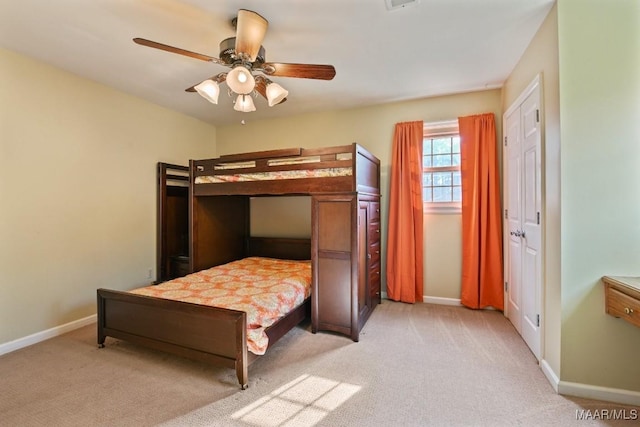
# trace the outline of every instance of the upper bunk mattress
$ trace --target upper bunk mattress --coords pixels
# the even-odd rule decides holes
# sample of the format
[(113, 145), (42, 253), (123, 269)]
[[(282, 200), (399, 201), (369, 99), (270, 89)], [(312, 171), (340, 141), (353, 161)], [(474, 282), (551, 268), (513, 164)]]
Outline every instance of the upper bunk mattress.
[(158, 284), (129, 291), (137, 294), (247, 312), (247, 349), (258, 356), (264, 354), (268, 346), (268, 337), (264, 330), (304, 302), (311, 295), (311, 261), (296, 261), (257, 257), (249, 257)]
[(195, 184), (234, 182), (267, 181), (288, 179), (321, 178), (347, 176), (352, 176), (352, 168), (348, 167), (343, 167), (339, 168), (314, 169), (294, 170), (289, 170), (268, 172), (246, 173), (218, 175), (197, 176), (195, 179)]

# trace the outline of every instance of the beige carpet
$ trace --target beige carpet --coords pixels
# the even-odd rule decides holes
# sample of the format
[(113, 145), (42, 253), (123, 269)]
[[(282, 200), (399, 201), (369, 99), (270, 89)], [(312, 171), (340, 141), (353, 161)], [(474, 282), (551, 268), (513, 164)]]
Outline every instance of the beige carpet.
[(0, 357), (0, 425), (7, 426), (346, 426), (539, 426), (637, 425), (637, 421), (594, 420), (592, 416), (606, 410), (628, 417), (638, 414), (639, 408), (581, 399), (569, 399), (554, 393), (525, 344), (501, 313), (427, 304), (410, 305), (385, 301), (375, 309), (357, 344), (345, 337), (329, 333), (312, 334), (307, 323), (293, 330), (249, 368), (249, 389), (240, 391), (234, 370), (214, 367), (149, 350), (109, 338), (103, 350), (96, 347), (95, 326), (89, 326), (50, 340)]

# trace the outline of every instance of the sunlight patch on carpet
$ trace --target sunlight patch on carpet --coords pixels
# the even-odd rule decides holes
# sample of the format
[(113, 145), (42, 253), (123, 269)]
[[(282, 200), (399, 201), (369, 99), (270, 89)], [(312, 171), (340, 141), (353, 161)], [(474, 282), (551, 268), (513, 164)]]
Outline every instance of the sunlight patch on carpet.
[(324, 417), (344, 403), (362, 388), (360, 386), (311, 375), (303, 375), (232, 414), (232, 418), (254, 426), (265, 427), (273, 427), (312, 426), (321, 421)]

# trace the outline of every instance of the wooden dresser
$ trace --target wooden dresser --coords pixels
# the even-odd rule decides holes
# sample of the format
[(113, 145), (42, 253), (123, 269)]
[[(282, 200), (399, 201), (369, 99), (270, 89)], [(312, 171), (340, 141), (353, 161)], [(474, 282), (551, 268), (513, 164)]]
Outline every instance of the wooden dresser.
[(621, 318), (634, 325), (640, 327), (640, 277), (603, 276), (602, 280), (605, 286), (605, 303), (606, 313), (615, 317)]
[(380, 194), (363, 194), (345, 193), (329, 195), (313, 195), (312, 200), (312, 255), (313, 263), (312, 331), (326, 330), (341, 333), (351, 337), (353, 341), (359, 341), (359, 333), (380, 300)]

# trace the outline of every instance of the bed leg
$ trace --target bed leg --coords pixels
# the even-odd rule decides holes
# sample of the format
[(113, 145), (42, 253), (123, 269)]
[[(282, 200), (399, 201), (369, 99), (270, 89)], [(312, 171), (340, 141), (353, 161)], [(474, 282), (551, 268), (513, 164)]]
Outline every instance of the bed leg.
[(245, 356), (245, 358), (236, 361), (236, 372), (237, 378), (242, 390), (245, 390), (248, 386), (248, 363)]
[(99, 288), (97, 291), (97, 340), (98, 348), (104, 348), (104, 344), (106, 339), (106, 335), (104, 332), (103, 323), (104, 325), (105, 300), (101, 293)]

